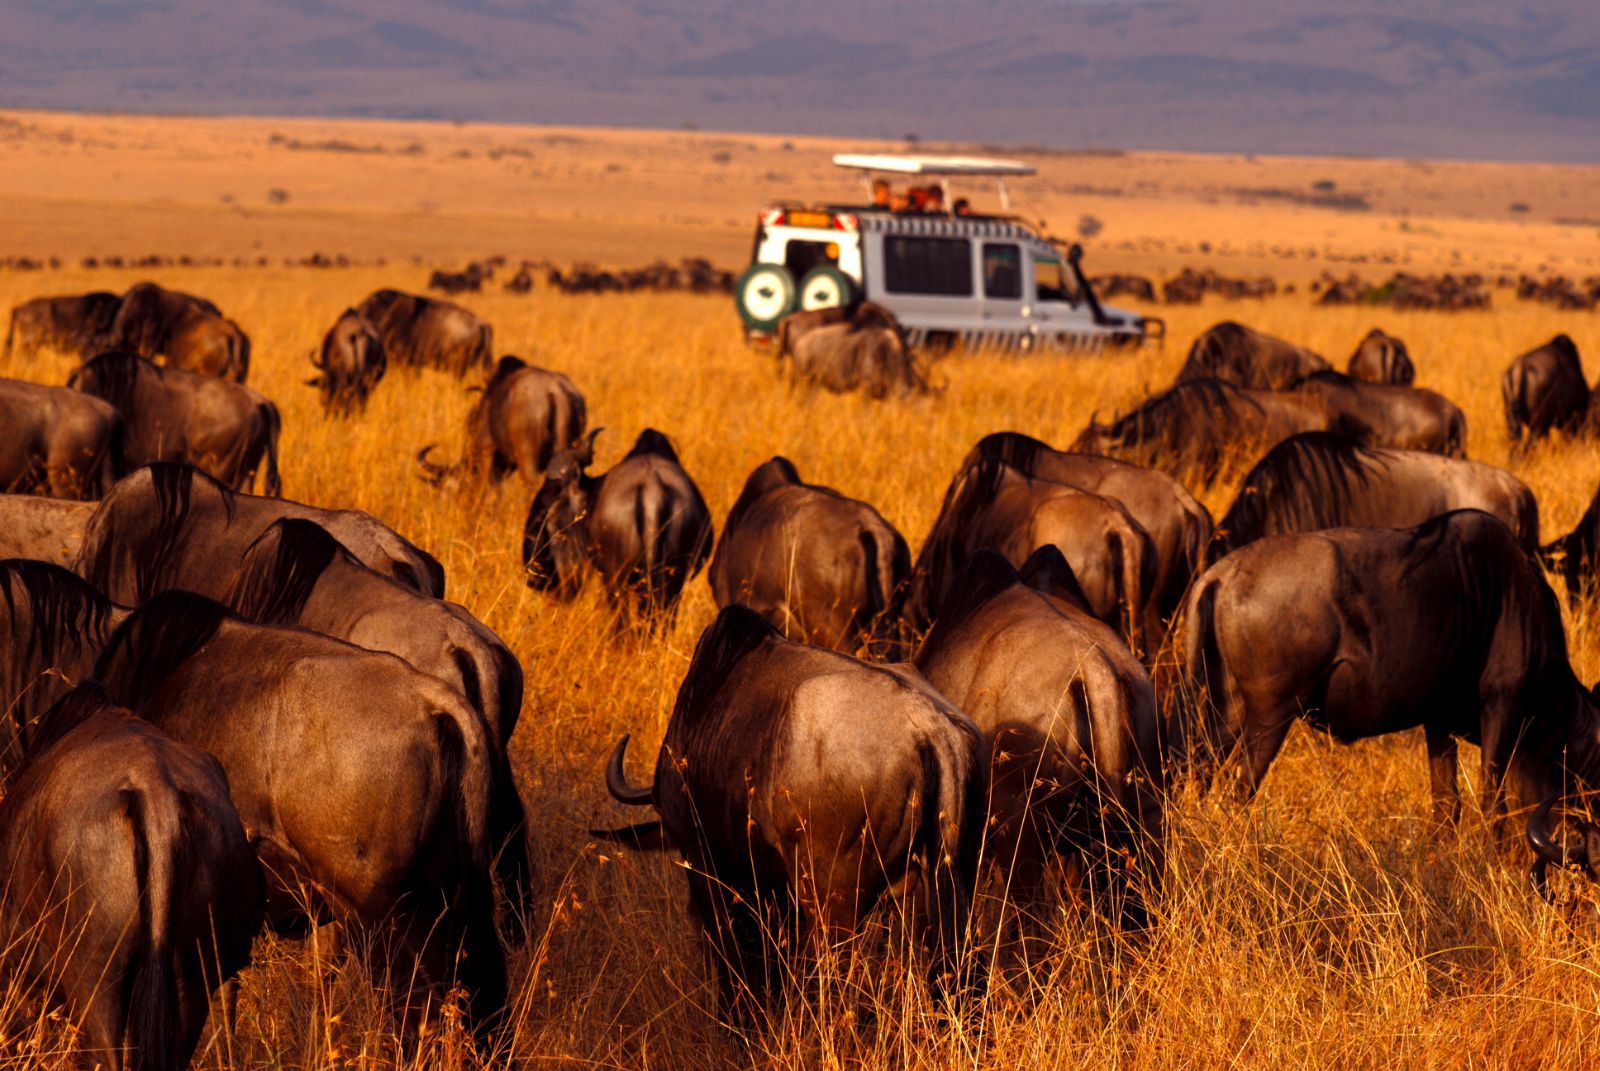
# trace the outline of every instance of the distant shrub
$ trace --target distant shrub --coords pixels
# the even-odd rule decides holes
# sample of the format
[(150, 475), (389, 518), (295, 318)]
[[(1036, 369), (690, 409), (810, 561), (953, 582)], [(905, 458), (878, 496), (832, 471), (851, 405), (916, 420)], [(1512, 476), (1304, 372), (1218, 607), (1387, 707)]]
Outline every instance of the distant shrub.
[(289, 192), (280, 188), (272, 188), (267, 191), (267, 199), (269, 203), (276, 205), (281, 205), (287, 203), (289, 199)]
[(1093, 215), (1085, 214), (1077, 222), (1077, 232), (1080, 237), (1086, 240), (1093, 238), (1102, 232), (1104, 228), (1103, 222)]

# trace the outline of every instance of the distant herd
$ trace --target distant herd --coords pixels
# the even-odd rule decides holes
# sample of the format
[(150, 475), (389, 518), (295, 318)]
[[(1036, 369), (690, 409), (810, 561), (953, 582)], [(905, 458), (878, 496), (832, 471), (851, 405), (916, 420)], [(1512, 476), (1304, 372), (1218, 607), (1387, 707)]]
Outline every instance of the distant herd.
[[(1571, 534), (1543, 543), (1535, 495), (1509, 471), (1469, 459), (1461, 407), (1421, 387), (1405, 343), (1376, 329), (1357, 342), (1344, 373), (1309, 349), (1227, 321), (1197, 338), (1175, 383), (1106, 423), (1093, 419), (1067, 451), (1002, 428), (976, 442), (947, 485), (931, 530), (916, 550), (873, 505), (812, 482), (787, 458), (758, 459), (720, 529), (667, 434), (646, 428), (616, 465), (595, 474), (590, 402), (569, 377), (496, 352), (491, 325), (459, 305), (385, 288), (341, 313), (310, 357), (327, 417), (357, 420), (391, 368), (431, 367), (482, 383), (460, 459), (417, 458), (417, 476), (442, 488), (515, 475), (531, 497), (520, 548), (529, 586), (561, 600), (598, 581), (622, 623), (666, 621), (702, 569), (720, 612), (698, 641), (647, 784), (629, 778), (624, 736), (605, 767), (609, 796), (650, 816), (596, 836), (678, 854), (731, 1021), (785, 996), (792, 961), (827, 936), (852, 933), (885, 898), (911, 905), (935, 990), (958, 1000), (983, 983), (973, 904), (1005, 874), (1011, 926), (1026, 931), (1059, 859), (1100, 921), (1136, 935), (1161, 908), (1168, 795), (1185, 781), (1223, 779), (1248, 799), (1298, 719), (1350, 741), (1422, 726), (1436, 814), (1457, 817), (1457, 740), (1482, 747), (1482, 805), (1493, 820), (1522, 812), (1540, 886), (1551, 864), (1600, 875), (1600, 832), (1569, 805), (1600, 782), (1600, 705), (1573, 673), (1552, 569), (1570, 600), (1589, 598), (1600, 566), (1600, 497)], [(66, 387), (0, 379), (0, 701), (11, 715), (0, 730), (0, 958), (66, 1002), (90, 1047), (141, 1068), (184, 1068), (199, 1042), (213, 991), (243, 968), (262, 928), (293, 937), (329, 921), (382, 938), (355, 943), (412, 1040), (460, 988), (466, 1022), (485, 1040), (504, 1022), (507, 944), (521, 942), (532, 899), (528, 822), (508, 755), (524, 700), (523, 669), (508, 645), (456, 602), (437, 559), (374, 516), (280, 498), (278, 407), (248, 386), (250, 338), (209, 301), (143, 282), (125, 292), (39, 298), (13, 309), (6, 345), (17, 363), (39, 348), (82, 356)], [(927, 390), (892, 315), (868, 305), (793, 317), (774, 347), (802, 379), (877, 395)], [(1591, 394), (1574, 344), (1563, 334), (1512, 361), (1501, 384), (1512, 442), (1592, 431)], [(1239, 494), (1219, 521), (1190, 492), (1245, 469)]]

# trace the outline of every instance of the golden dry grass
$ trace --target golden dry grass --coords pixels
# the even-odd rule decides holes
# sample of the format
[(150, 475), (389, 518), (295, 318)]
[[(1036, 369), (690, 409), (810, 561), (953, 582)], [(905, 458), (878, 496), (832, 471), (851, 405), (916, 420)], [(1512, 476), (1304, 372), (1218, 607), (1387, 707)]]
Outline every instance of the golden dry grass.
[[(683, 909), (683, 879), (670, 859), (597, 847), (585, 830), (625, 819), (601, 791), (601, 761), (619, 733), (634, 732), (636, 771), (659, 739), (696, 637), (715, 611), (704, 579), (692, 583), (677, 623), (654, 637), (618, 636), (593, 585), (570, 606), (527, 591), (517, 554), (529, 489), (517, 481), (447, 493), (416, 480), (412, 454), (427, 441), (456, 454), (471, 400), (460, 383), (436, 373), (392, 374), (359, 420), (327, 421), (309, 387), (306, 356), (335, 315), (378, 285), (418, 285), (417, 268), (160, 270), (159, 282), (210, 296), (253, 335), (252, 382), (282, 408), (285, 493), (300, 500), (369, 510), (439, 556), (452, 595), (509, 641), (527, 670), (527, 701), (512, 751), (530, 813), (539, 883), (530, 949), (513, 957), (514, 1009), (504, 1051), (533, 1067), (1264, 1067), (1560, 1067), (1584, 1065), (1600, 1047), (1600, 935), (1591, 906), (1563, 915), (1529, 894), (1520, 856), (1501, 857), (1476, 819), (1445, 835), (1429, 829), (1421, 737), (1409, 735), (1343, 748), (1297, 728), (1259, 798), (1247, 809), (1186, 795), (1173, 803), (1167, 891), (1147, 940), (1120, 945), (1063, 911), (1031, 988), (997, 986), (970, 1022), (949, 1022), (898, 956), (847, 956), (827, 969), (816, 996), (745, 1045), (716, 1024), (711, 987)], [(958, 460), (981, 434), (1010, 427), (1065, 445), (1094, 412), (1127, 407), (1172, 377), (1192, 337), (1217, 319), (1236, 318), (1342, 359), (1375, 323), (1408, 340), (1423, 385), (1445, 392), (1468, 411), (1471, 457), (1507, 464), (1497, 380), (1511, 357), (1565, 330), (1586, 354), (1600, 354), (1600, 321), (1592, 314), (1557, 313), (1498, 294), (1493, 312), (1456, 314), (1313, 308), (1305, 296), (1173, 310), (1167, 349), (1106, 358), (956, 356), (936, 366), (939, 397), (882, 404), (791, 389), (740, 342), (728, 301), (682, 295), (565, 298), (540, 289), (527, 298), (486, 292), (463, 300), (495, 323), (498, 349), (569, 373), (587, 396), (604, 468), (648, 425), (670, 435), (720, 523), (751, 467), (781, 452), (808, 478), (873, 502), (917, 546)], [(243, 981), (239, 1029), (196, 1061), (203, 1068), (388, 1066), (398, 1059), (391, 1025), (355, 966), (318, 967), (306, 946), (263, 940)], [(1558, 442), (1510, 465), (1538, 494), (1547, 533), (1567, 530), (1583, 510), (1600, 474), (1600, 446)], [(33, 996), (0, 978), (0, 1061), (15, 1067), (67, 1067), (70, 1036)], [(123, 287), (151, 273), (65, 270), (0, 276), (0, 310), (36, 294)], [(1568, 623), (1580, 677), (1600, 676), (1600, 633), (1586, 611)], [(0, 374), (60, 384), (72, 365), (66, 356), (0, 360)], [(475, 1066), (459, 1035), (449, 1032), (417, 1065)], [(1237, 234), (1267, 237), (1256, 217), (1239, 213)], [(1204, 499), (1219, 513), (1230, 497), (1224, 486)], [(101, 234), (100, 251), (137, 251)], [(1495, 232), (1496, 249), (1515, 244), (1511, 232)]]

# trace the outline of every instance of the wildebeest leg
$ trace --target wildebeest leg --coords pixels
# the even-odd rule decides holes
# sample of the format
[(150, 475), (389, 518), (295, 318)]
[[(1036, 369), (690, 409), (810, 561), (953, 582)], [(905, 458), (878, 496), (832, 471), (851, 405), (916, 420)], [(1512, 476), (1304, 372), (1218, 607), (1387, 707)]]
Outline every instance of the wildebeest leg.
[[(1239, 802), (1249, 802), (1258, 791), (1273, 761), (1279, 752), (1294, 721), (1294, 713), (1281, 707), (1260, 705), (1250, 702), (1247, 697), (1244, 728), (1240, 735), (1237, 750), (1238, 763), (1236, 780), (1233, 787)], [(1256, 713), (1264, 707), (1264, 713)]]
[(691, 914), (700, 922), (706, 953), (718, 980), (720, 1010), (725, 1021), (737, 1028), (753, 1023), (767, 1000), (771, 984), (777, 976), (776, 952), (749, 897), (741, 895), (736, 902), (733, 892), (692, 865), (687, 871)]
[(97, 1065), (109, 1071), (121, 1071), (126, 1065), (126, 1045), (128, 1041), (124, 1032), (125, 1015), (122, 1008), (124, 993), (122, 985), (107, 984), (97, 986), (90, 1002), (82, 1011), (79, 1028), (87, 1043), (80, 1048), (93, 1055), (87, 1062), (89, 1066)]
[(1429, 726), (1426, 730), (1426, 744), (1429, 758), (1431, 795), (1435, 819), (1440, 824), (1454, 824), (1459, 820), (1460, 804), (1458, 789), (1458, 743), (1448, 731)]

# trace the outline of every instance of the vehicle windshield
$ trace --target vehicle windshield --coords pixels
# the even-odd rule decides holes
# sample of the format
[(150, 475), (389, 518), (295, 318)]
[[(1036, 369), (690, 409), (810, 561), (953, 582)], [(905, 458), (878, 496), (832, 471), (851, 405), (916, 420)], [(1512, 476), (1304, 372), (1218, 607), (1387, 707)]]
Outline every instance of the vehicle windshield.
[(1035, 255), (1033, 259), (1037, 293), (1036, 297), (1038, 301), (1063, 302), (1076, 305), (1078, 301), (1078, 296), (1075, 288), (1069, 280), (1063, 262), (1057, 257)]

